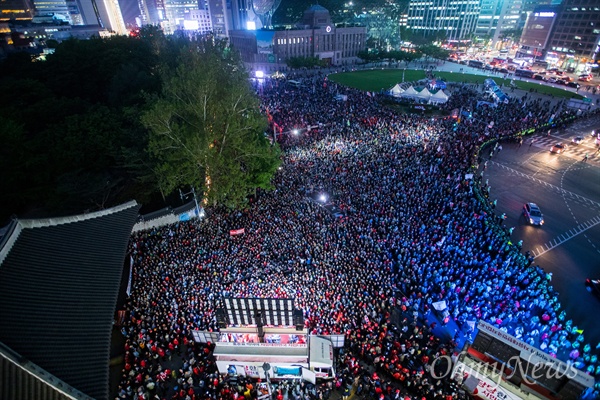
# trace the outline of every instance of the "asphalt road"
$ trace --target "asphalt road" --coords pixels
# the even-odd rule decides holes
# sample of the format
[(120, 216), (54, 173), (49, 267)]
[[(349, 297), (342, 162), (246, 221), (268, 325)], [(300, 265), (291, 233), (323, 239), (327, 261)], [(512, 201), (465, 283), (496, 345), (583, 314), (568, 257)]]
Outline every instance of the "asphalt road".
[[(598, 148), (589, 134), (593, 128), (600, 127), (600, 117), (593, 121), (580, 121), (565, 130), (551, 133), (550, 137), (539, 135), (526, 138), (522, 145), (503, 143), (503, 149), (490, 160), (484, 175), (491, 186), (490, 199), (497, 199), (496, 214), (507, 214), (506, 227), (515, 227), (512, 237), (514, 243), (523, 239), (523, 252), (529, 249), (535, 256), (534, 264), (540, 265), (545, 271), (553, 273), (552, 284), (559, 293), (559, 299), (567, 313), (567, 318), (584, 331), (585, 340), (597, 345), (600, 341), (600, 300), (585, 290), (584, 282), (587, 277), (600, 279), (600, 153), (595, 153)], [(530, 226), (521, 214), (524, 202), (533, 202), (538, 204), (544, 216), (545, 224), (541, 227)], [(572, 136), (581, 135), (586, 139), (579, 145), (569, 145), (565, 153), (558, 155), (549, 153), (552, 143), (559, 142), (570, 143)], [(588, 162), (582, 162), (586, 152), (589, 156)]]

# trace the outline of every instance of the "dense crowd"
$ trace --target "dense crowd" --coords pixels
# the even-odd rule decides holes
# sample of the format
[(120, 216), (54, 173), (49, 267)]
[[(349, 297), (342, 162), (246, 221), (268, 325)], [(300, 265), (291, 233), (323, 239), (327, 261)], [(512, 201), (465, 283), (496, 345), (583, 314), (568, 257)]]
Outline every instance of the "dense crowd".
[[(307, 79), (304, 88), (289, 88), (282, 82), (267, 82), (260, 90), (261, 100), (284, 150), (281, 168), (275, 177), (275, 191), (259, 193), (245, 211), (208, 210), (208, 218), (133, 234), (130, 247), (134, 262), (133, 291), (126, 305), (129, 317), (122, 331), (126, 338), (126, 356), (119, 398), (235, 399), (257, 397), (257, 384), (240, 378), (234, 382), (218, 374), (212, 354), (213, 345), (195, 344), (191, 337), (191, 330), (217, 330), (215, 311), (222, 296), (295, 298), (295, 306), (303, 311), (307, 330), (315, 334), (344, 333), (347, 341), (339, 357), (336, 380), (316, 387), (305, 384), (277, 389), (276, 398), (325, 399), (334, 389), (344, 390), (354, 384), (359, 395), (372, 399), (446, 399), (464, 396), (448, 379), (436, 379), (430, 372), (433, 360), (453, 352), (455, 343), (436, 336), (426, 318), (434, 302), (445, 300), (450, 316), (467, 335), (472, 328), (468, 321), (483, 320), (557, 356), (565, 353), (590, 374), (600, 375), (596, 349), (585, 342), (582, 334), (567, 320), (546, 273), (510, 241), (509, 233), (494, 214), (479, 163), (493, 156), (500, 149), (491, 145), (478, 157), (478, 149), (487, 141), (511, 137), (516, 133), (562, 117), (559, 105), (526, 97), (493, 107), (476, 107), (483, 96), (476, 85), (456, 86), (446, 108), (468, 110), (472, 115), (461, 120), (402, 114), (380, 104), (381, 99), (335, 85), (322, 74)], [(344, 212), (342, 217), (334, 218), (313, 195), (324, 194)], [(244, 228), (244, 235), (230, 236), (229, 231)], [(348, 95), (347, 102), (334, 99), (337, 94)], [(289, 133), (301, 128), (298, 136)]]

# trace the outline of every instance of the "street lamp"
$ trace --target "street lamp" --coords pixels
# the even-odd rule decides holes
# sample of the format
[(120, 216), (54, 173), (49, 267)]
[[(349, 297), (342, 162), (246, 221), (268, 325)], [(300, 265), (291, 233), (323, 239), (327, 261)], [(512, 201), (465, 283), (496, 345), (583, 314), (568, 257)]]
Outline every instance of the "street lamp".
[(195, 190), (193, 186), (190, 186), (190, 191), (186, 193), (183, 193), (179, 188), (180, 197), (182, 201), (183, 202), (185, 198), (186, 197), (192, 193), (195, 204), (196, 210), (196, 215), (198, 219), (202, 216), (201, 213), (199, 205), (197, 200), (197, 196)]
[(402, 79), (402, 83), (404, 83), (405, 79), (405, 74), (406, 68), (404, 68), (403, 71)]

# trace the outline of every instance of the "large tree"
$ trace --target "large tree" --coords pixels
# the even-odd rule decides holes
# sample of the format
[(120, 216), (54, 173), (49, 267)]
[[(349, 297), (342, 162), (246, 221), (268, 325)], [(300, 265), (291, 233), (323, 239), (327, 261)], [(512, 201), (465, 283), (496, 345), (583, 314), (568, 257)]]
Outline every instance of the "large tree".
[(277, 146), (271, 146), (264, 134), (267, 124), (265, 116), (260, 113), (259, 103), (249, 83), (248, 76), (235, 52), (229, 51), (225, 42), (211, 39), (191, 43), (180, 51), (178, 67), (171, 71), (165, 71), (162, 94), (153, 99), (153, 104), (143, 116), (143, 124), (150, 130), (149, 147), (160, 192), (166, 196), (180, 188), (195, 187), (211, 205), (222, 205), (232, 208), (242, 207), (246, 202), (247, 197), (258, 188), (271, 188), (270, 181), (279, 163), (279, 151)]

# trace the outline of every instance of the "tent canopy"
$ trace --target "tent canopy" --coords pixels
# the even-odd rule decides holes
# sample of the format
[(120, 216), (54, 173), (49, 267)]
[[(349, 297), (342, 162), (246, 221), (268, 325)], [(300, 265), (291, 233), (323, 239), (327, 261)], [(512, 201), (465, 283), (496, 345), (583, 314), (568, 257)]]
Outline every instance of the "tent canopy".
[(425, 88), (417, 94), (416, 97), (420, 99), (429, 100), (429, 99), (431, 96), (431, 92), (426, 88)]
[(449, 96), (445, 94), (442, 90), (440, 90), (434, 94), (430, 97), (430, 102), (440, 103), (444, 103), (448, 101)]
[(412, 98), (416, 97), (418, 93), (413, 87), (414, 86), (410, 86), (409, 88), (404, 91), (405, 92), (401, 94), (401, 97)]
[(390, 90), (390, 94), (393, 96), (398, 96), (404, 92), (404, 90), (399, 86), (401, 85), (397, 84)]

